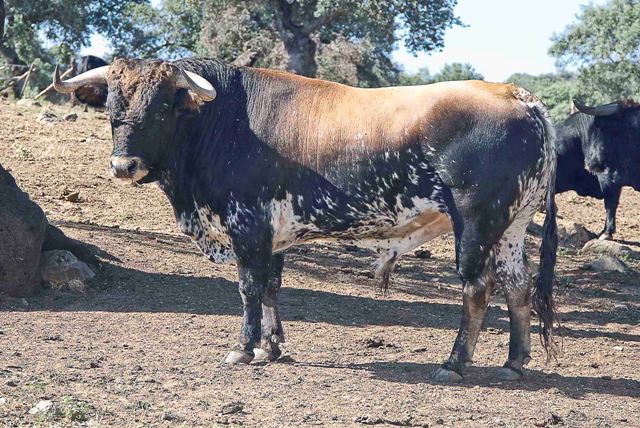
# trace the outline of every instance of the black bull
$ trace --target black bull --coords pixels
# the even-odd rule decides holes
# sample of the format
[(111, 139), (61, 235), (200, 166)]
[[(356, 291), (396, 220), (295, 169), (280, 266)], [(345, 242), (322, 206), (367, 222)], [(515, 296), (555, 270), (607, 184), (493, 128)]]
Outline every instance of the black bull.
[(398, 257), (445, 232), (454, 231), (457, 270), (463, 282), (463, 311), (461, 325), (450, 356), (434, 377), (442, 381), (460, 381), (464, 366), (471, 362), (492, 289), (497, 282), (504, 287), (511, 324), (509, 354), (501, 374), (506, 379), (520, 378), (530, 355), (531, 277), (524, 249), (525, 229), (540, 203), (546, 198), (547, 212), (539, 273), (532, 303), (540, 318), (545, 346), (550, 343), (554, 316), (552, 289), (556, 242), (553, 191), (556, 157), (553, 135), (545, 107), (533, 95), (516, 86), (475, 81), (446, 83), (416, 87), (360, 89), (268, 70), (235, 67), (210, 59), (187, 59), (170, 62), (119, 59), (106, 69), (83, 80), (83, 76), (56, 84), (64, 92), (92, 80), (108, 87), (107, 109), (111, 117), (114, 145), (111, 161), (113, 176), (142, 183), (157, 181), (170, 200), (181, 230), (192, 237), (210, 260), (217, 262), (237, 261), (244, 316), (239, 342), (225, 361), (247, 363), (258, 357), (274, 360), (280, 356), (279, 344), (284, 340), (277, 302), (286, 247), (323, 238), (365, 246), (379, 254), (377, 273), (385, 286)]
[(640, 173), (637, 168), (640, 163), (640, 106), (632, 101), (621, 100), (616, 102), (595, 107), (590, 107), (574, 101), (578, 111), (569, 116), (562, 124), (557, 126), (557, 139), (558, 161), (556, 188), (557, 193), (573, 190), (582, 196), (588, 196), (605, 200), (606, 218), (604, 229), (600, 234), (600, 239), (611, 239), (616, 230), (616, 214), (623, 185), (630, 186), (640, 191)]

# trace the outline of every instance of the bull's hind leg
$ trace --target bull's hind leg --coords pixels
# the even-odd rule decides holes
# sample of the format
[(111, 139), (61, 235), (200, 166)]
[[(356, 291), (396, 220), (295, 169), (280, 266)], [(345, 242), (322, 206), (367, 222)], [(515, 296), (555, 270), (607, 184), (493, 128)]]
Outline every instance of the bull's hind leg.
[(517, 380), (522, 378), (523, 374), (522, 370), (524, 365), (530, 361), (530, 304), (531, 276), (524, 248), (524, 240), (527, 221), (517, 220), (504, 233), (495, 250), (496, 276), (497, 280), (503, 287), (507, 303), (510, 320), (510, 335), (508, 359), (501, 370), (499, 376), (505, 380)]
[(450, 357), (434, 374), (434, 380), (445, 382), (457, 382), (462, 380), (464, 366), (471, 363), (479, 334), (486, 312), (493, 286), (494, 277), (492, 268), (491, 253), (491, 244), (487, 245), (487, 238), (480, 234), (474, 224), (470, 222), (465, 224), (461, 234), (456, 236), (456, 243), (458, 271), (463, 281), (463, 310), (461, 324)]
[(261, 347), (254, 349), (255, 359), (273, 361), (280, 357), (281, 351), (278, 344), (284, 343), (284, 335), (278, 309), (278, 295), (282, 282), (282, 273), (284, 262), (284, 254), (275, 254), (272, 259), (271, 268), (266, 292), (262, 300)]

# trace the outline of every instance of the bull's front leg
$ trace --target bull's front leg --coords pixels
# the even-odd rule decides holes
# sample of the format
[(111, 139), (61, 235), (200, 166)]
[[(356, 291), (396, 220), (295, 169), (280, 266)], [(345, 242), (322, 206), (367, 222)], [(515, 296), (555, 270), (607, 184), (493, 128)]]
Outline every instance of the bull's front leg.
[(272, 259), (271, 267), (266, 291), (262, 301), (262, 316), (261, 341), (260, 348), (254, 349), (256, 359), (273, 361), (279, 358), (282, 353), (279, 347), (279, 343), (285, 343), (284, 335), (278, 308), (278, 296), (282, 281), (282, 272), (284, 264), (284, 254), (275, 254)]
[(238, 344), (234, 348), (228, 355), (224, 362), (229, 363), (249, 363), (255, 358), (254, 349), (261, 338), (262, 302), (266, 291), (268, 287), (270, 268), (270, 260), (264, 263), (254, 260), (248, 262), (240, 260), (238, 261), (239, 281), (239, 289), (242, 300), (243, 308), (243, 323)]

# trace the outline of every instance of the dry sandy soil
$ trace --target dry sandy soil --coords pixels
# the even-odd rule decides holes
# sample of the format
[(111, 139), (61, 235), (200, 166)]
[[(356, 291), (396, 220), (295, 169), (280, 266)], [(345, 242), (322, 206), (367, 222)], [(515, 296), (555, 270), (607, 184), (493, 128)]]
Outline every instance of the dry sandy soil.
[[(507, 355), (508, 319), (503, 296), (496, 291), (478, 346), (475, 365), (468, 369), (463, 384), (449, 385), (432, 382), (430, 374), (448, 355), (458, 326), (461, 300), (460, 284), (453, 267), (452, 237), (446, 236), (426, 246), (434, 255), (426, 260), (406, 255), (393, 277), (393, 291), (387, 298), (379, 295), (376, 281), (368, 276), (373, 258), (365, 252), (348, 251), (338, 246), (302, 246), (288, 252), (281, 303), (287, 340), (281, 362), (228, 367), (221, 362), (240, 331), (240, 308), (235, 266), (218, 266), (206, 261), (192, 244), (178, 233), (169, 204), (156, 186), (123, 187), (110, 179), (107, 166), (111, 146), (107, 119), (103, 113), (78, 111), (77, 122), (36, 123), (40, 108), (18, 106), (0, 100), (0, 162), (13, 173), (17, 181), (69, 235), (102, 249), (104, 265), (86, 295), (45, 289), (39, 295), (25, 299), (0, 298), (0, 423), (9, 426), (213, 426), (230, 424), (252, 426), (361, 426), (367, 424), (398, 426), (585, 426), (640, 427), (640, 288), (637, 274), (594, 273), (579, 268), (591, 259), (569, 249), (560, 249), (557, 290), (562, 322), (563, 349), (557, 360), (547, 363), (537, 339), (524, 381), (500, 382), (494, 376)], [(605, 215), (601, 202), (566, 194), (557, 197), (561, 216), (599, 232)], [(640, 246), (640, 194), (624, 189), (617, 239), (633, 246)], [(41, 400), (51, 400), (55, 407), (46, 414), (29, 415), (28, 410)], [(535, 256), (539, 240), (529, 236), (530, 255)], [(63, 195), (79, 191), (79, 202), (67, 202)], [(69, 110), (52, 108), (60, 117)], [(639, 270), (638, 262), (629, 261), (630, 266)]]

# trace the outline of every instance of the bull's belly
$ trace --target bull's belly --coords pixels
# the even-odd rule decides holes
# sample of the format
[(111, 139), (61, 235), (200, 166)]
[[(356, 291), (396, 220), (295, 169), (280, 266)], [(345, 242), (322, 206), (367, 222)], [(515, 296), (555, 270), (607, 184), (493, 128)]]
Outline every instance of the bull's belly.
[(273, 235), (272, 248), (274, 252), (281, 252), (293, 245), (304, 243), (324, 241), (345, 243), (372, 250), (384, 257), (390, 254), (397, 257), (416, 248), (434, 238), (452, 230), (452, 224), (449, 216), (441, 211), (439, 203), (427, 199), (413, 198), (411, 208), (396, 207), (391, 211), (378, 210), (371, 206), (371, 213), (361, 212), (358, 220), (350, 227), (333, 230), (322, 230), (312, 222), (303, 222), (295, 214), (290, 204), (291, 198), (273, 203), (272, 207), (272, 225)]

